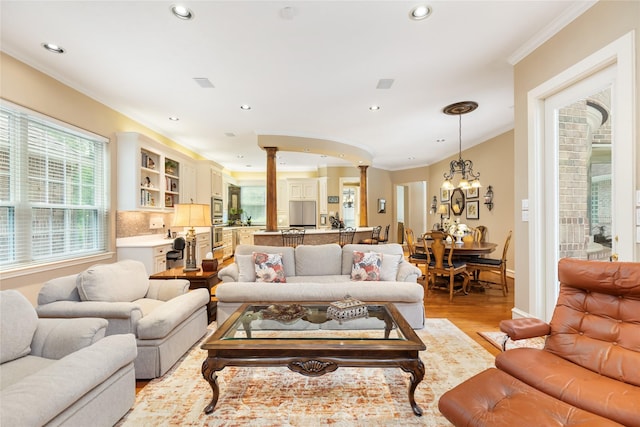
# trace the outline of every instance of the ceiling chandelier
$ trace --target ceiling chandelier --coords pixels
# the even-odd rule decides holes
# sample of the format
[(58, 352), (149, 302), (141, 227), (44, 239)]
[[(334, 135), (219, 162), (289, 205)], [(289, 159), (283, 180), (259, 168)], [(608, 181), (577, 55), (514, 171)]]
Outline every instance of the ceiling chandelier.
[(462, 115), (473, 111), (479, 106), (476, 102), (470, 101), (462, 101), (447, 106), (442, 110), (447, 115), (459, 115), (459, 159), (450, 161), (450, 171), (443, 174), (445, 180), (442, 185), (442, 189), (452, 190), (456, 187), (452, 181), (456, 174), (461, 174), (460, 180), (457, 187), (462, 189), (475, 188), (481, 187), (479, 179), (480, 173), (474, 173), (473, 168), (473, 162), (470, 160), (464, 160), (461, 155), (461, 119)]

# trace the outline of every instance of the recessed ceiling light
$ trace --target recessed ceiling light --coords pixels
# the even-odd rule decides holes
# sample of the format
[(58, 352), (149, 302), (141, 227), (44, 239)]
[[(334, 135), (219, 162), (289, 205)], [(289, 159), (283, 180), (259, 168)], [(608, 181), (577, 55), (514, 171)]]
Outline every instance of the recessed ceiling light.
[(238, 153), (237, 158), (242, 159), (240, 158), (244, 158), (244, 155), (240, 154), (239, 155)]
[(369, 110), (374, 111), (376, 111), (380, 109), (381, 107), (378, 105), (371, 105), (369, 108)]
[(417, 158), (413, 156), (411, 156), (407, 158), (409, 159), (407, 160), (414, 160)]
[(190, 20), (193, 19), (194, 15), (192, 11), (186, 7), (181, 5), (172, 5), (171, 7), (171, 11), (173, 15), (180, 19), (186, 20)]
[(321, 158), (325, 158), (328, 156), (324, 154), (321, 154), (320, 156)]
[(447, 140), (443, 138), (440, 138), (435, 141), (439, 143), (443, 143)]
[(410, 10), (409, 17), (413, 20), (422, 20), (430, 16), (432, 11), (431, 7), (426, 5), (419, 5)]
[(251, 108), (252, 107), (246, 104), (244, 104), (239, 107), (243, 110), (250, 110)]
[(173, 121), (179, 121), (179, 118), (174, 116), (172, 116), (168, 118), (170, 119), (168, 120)]
[(53, 53), (61, 54), (65, 53), (65, 49), (58, 45), (51, 43), (42, 43), (42, 47), (49, 51)]

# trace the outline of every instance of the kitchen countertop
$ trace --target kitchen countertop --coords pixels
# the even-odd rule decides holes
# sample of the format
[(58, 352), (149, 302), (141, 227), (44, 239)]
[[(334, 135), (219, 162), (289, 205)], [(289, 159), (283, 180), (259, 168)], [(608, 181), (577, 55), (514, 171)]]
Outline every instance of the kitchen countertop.
[[(157, 234), (153, 234), (119, 238), (116, 239), (116, 247), (120, 248), (129, 247), (146, 247), (150, 248), (173, 243), (174, 238), (167, 238), (165, 233), (159, 233)], [(210, 227), (195, 227), (196, 235), (204, 233), (210, 233)], [(184, 237), (184, 232), (178, 232), (178, 236)]]
[[(338, 233), (339, 229), (324, 228), (322, 229), (305, 229), (305, 234), (319, 234)], [(281, 230), (274, 231), (270, 231), (260, 230), (254, 234), (269, 235), (281, 235)], [(355, 232), (371, 231), (374, 227), (357, 227)], [(288, 228), (283, 228), (286, 229)]]

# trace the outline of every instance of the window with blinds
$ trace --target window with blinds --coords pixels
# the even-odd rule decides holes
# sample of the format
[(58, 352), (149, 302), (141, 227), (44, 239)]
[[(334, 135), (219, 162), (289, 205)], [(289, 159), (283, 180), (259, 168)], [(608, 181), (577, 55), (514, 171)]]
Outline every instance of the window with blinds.
[(107, 152), (106, 147), (107, 139), (90, 133), (3, 101), (0, 105), (0, 272), (63, 260), (99, 254), (107, 251), (108, 208)]

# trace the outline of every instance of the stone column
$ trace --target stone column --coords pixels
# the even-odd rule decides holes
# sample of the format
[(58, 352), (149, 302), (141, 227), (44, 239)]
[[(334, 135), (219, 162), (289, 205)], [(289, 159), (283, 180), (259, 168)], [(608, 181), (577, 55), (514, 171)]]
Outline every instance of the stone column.
[(277, 147), (264, 147), (267, 153), (266, 176), (266, 231), (277, 231), (277, 191), (276, 168), (276, 152), (278, 151)]
[(360, 209), (360, 221), (359, 226), (364, 227), (368, 226), (367, 205), (367, 175), (366, 171), (368, 166), (359, 165), (360, 171), (360, 193), (359, 197)]

